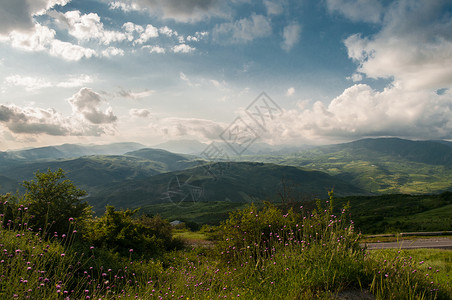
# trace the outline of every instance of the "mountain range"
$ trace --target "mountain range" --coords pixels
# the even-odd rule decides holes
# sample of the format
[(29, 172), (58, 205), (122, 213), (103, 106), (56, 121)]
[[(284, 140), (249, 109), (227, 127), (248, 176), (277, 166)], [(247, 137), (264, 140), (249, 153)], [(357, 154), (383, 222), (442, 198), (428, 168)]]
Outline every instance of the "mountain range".
[[(176, 204), (183, 202), (209, 201), (248, 202), (258, 200), (275, 200), (291, 197), (305, 198), (326, 197), (328, 190), (333, 189), (338, 196), (383, 194), (388, 193), (427, 193), (440, 192), (452, 189), (452, 143), (445, 141), (415, 141), (391, 138), (360, 140), (348, 143), (315, 147), (275, 148), (255, 147), (263, 150), (251, 152), (247, 155), (232, 157), (231, 161), (218, 163), (204, 161), (194, 155), (179, 154), (160, 149), (148, 148), (138, 143), (122, 143), (98, 146), (94, 145), (65, 145), (5, 152), (0, 152), (0, 193), (13, 192), (21, 189), (20, 182), (32, 179), (34, 172), (62, 168), (75, 184), (89, 193), (88, 201), (100, 212), (107, 203), (123, 208), (133, 208), (157, 203), (172, 202)], [(196, 153), (204, 144), (187, 142)]]

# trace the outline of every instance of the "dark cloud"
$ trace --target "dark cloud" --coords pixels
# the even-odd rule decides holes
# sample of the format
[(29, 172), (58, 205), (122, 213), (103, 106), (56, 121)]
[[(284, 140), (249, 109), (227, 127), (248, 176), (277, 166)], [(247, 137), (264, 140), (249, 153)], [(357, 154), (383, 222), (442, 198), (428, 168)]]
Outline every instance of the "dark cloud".
[(88, 88), (82, 88), (79, 92), (72, 96), (69, 100), (72, 106), (75, 113), (83, 116), (83, 118), (94, 124), (107, 124), (114, 123), (117, 119), (113, 112), (110, 106), (103, 112), (100, 107), (105, 102), (98, 93), (95, 92)]
[(0, 122), (12, 132), (16, 133), (39, 134), (43, 133), (56, 136), (67, 135), (68, 131), (66, 125), (62, 123), (58, 123), (60, 116), (53, 110), (31, 109), (24, 109), (14, 106), (10, 106), (0, 105)]
[(14, 134), (35, 135), (45, 134), (53, 136), (97, 136), (114, 133), (113, 124), (118, 119), (113, 113), (110, 106), (103, 112), (100, 107), (106, 102), (98, 94), (87, 88), (83, 88), (77, 93), (69, 99), (73, 109), (74, 115), (70, 117), (65, 117), (60, 113), (53, 109), (46, 109), (31, 107), (24, 108), (13, 105), (0, 105), (0, 126), (4, 127)]
[(38, 14), (58, 4), (63, 6), (71, 0), (0, 0), (0, 34), (7, 34), (13, 30), (24, 31), (31, 31), (34, 27), (33, 15)]

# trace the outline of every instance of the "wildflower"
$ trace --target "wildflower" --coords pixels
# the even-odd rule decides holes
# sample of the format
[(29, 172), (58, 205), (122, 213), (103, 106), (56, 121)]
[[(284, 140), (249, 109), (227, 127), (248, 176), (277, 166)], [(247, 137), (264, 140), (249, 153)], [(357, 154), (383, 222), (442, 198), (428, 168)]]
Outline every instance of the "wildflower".
[(71, 216), (69, 219), (69, 222), (73, 222), (74, 220)]

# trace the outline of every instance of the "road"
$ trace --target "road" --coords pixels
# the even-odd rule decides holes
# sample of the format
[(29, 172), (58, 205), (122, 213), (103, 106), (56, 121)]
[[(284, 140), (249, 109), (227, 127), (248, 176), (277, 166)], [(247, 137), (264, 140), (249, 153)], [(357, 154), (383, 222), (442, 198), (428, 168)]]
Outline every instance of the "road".
[(444, 237), (439, 237), (437, 238), (430, 238), (410, 240), (400, 240), (396, 242), (386, 242), (366, 243), (367, 247), (369, 250), (394, 248), (407, 249), (432, 248), (446, 249), (452, 250), (452, 237), (448, 238)]

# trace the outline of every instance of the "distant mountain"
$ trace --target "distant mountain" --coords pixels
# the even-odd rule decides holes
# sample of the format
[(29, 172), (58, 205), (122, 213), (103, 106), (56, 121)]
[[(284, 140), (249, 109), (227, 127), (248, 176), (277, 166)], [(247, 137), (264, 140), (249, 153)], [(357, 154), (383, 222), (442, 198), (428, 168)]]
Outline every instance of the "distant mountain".
[(356, 157), (369, 157), (371, 153), (377, 153), (381, 155), (386, 155), (403, 160), (438, 165), (452, 165), (452, 148), (443, 141), (439, 142), (431, 141), (414, 141), (395, 138), (381, 138), (377, 139), (364, 139), (348, 143), (317, 148), (322, 150), (326, 153), (330, 153), (334, 152), (347, 150)]
[(251, 202), (255, 200), (281, 200), (279, 195), (284, 189), (281, 181), (285, 182), (287, 196), (296, 199), (312, 199), (316, 197), (325, 197), (328, 191), (334, 188), (336, 195), (356, 195), (369, 194), (349, 183), (322, 172), (305, 170), (299, 168), (286, 166), (278, 166), (273, 164), (253, 163), (218, 163), (213, 166), (216, 177), (210, 176), (204, 167), (200, 167), (161, 174), (139, 180), (126, 180), (119, 184), (103, 186), (104, 191), (98, 195), (88, 198), (91, 204), (100, 209), (109, 204), (119, 207), (138, 207), (151, 204), (170, 202), (177, 204), (186, 201), (218, 201), (241, 202)]
[(63, 159), (49, 160), (23, 160), (25, 159), (6, 160), (4, 164), (0, 164), (0, 175), (6, 176), (0, 179), (0, 193), (10, 192), (13, 185), (15, 192), (16, 188), (13, 184), (24, 181), (33, 179), (35, 172), (39, 171), (44, 172), (50, 169), (54, 171), (60, 168), (66, 172), (68, 178), (72, 180), (77, 186), (91, 193), (96, 194), (99, 186), (121, 183), (126, 180), (137, 180), (162, 173), (189, 168), (198, 165), (198, 162), (190, 159), (191, 157), (187, 155), (181, 155), (158, 149), (149, 149), (147, 148), (136, 151), (129, 152), (125, 155), (94, 155)]
[(202, 143), (198, 141), (194, 140), (171, 140), (173, 141), (168, 141), (164, 143), (159, 144), (152, 146), (152, 148), (161, 149), (176, 153), (188, 154), (197, 155), (204, 151), (208, 144)]
[[(153, 146), (152, 148), (163, 149), (171, 152), (178, 153), (197, 155), (199, 156), (209, 145), (211, 143), (204, 143), (194, 140), (174, 140)], [(259, 142), (255, 142), (248, 147), (241, 155), (250, 155), (273, 154), (287, 154), (311, 148), (313, 146), (302, 146), (280, 145), (272, 145)], [(226, 142), (215, 142), (216, 145), (220, 147), (232, 158), (238, 155), (233, 149), (241, 149), (240, 144), (231, 144), (232, 148), (230, 148)]]
[(121, 155), (127, 152), (137, 150), (145, 147), (144, 145), (137, 143), (112, 143), (114, 144), (98, 145), (85, 145), (65, 144), (58, 146), (52, 146), (21, 150), (9, 151), (0, 153), (0, 158), (7, 159), (32, 161), (37, 160), (51, 160), (69, 158), (73, 158), (90, 155)]
[(271, 155), (247, 156), (242, 159), (249, 161), (256, 161), (286, 165), (298, 166), (322, 171), (347, 181), (369, 192), (376, 193), (424, 193), (441, 192), (447, 190), (452, 190), (452, 148), (443, 142), (433, 141), (414, 141), (395, 138), (380, 138), (376, 139), (365, 139), (347, 143), (315, 147), (306, 150), (284, 155)]
[(146, 148), (135, 151), (129, 152), (124, 155), (137, 157), (142, 158), (147, 160), (156, 161), (167, 165), (169, 170), (180, 169), (179, 165), (184, 165), (188, 162), (195, 157), (187, 155), (177, 154), (165, 150), (159, 149)]

